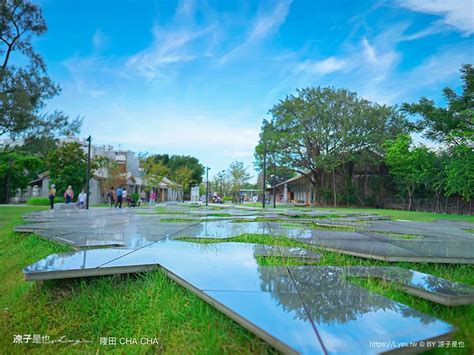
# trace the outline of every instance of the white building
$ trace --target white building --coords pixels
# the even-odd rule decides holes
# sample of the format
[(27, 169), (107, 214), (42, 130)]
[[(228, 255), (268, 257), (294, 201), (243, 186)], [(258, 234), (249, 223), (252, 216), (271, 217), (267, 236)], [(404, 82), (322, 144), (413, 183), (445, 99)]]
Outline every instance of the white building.
[[(98, 157), (105, 157), (123, 167), (123, 181), (116, 184), (126, 188), (130, 195), (134, 193), (140, 194), (142, 190), (149, 191), (153, 189), (157, 194), (157, 201), (165, 202), (170, 201), (182, 201), (183, 195), (183, 191), (182, 186), (165, 177), (161, 181), (158, 186), (152, 186), (145, 181), (141, 176), (139, 159), (133, 151), (127, 150), (114, 150), (112, 146), (108, 145), (101, 146), (91, 145), (91, 159)], [(90, 182), (90, 204), (107, 203), (107, 194), (111, 186), (108, 180), (108, 174), (107, 169), (102, 168), (97, 171), (93, 172)], [(39, 178), (31, 182), (30, 196), (38, 196), (47, 197), (51, 183), (48, 172), (44, 172), (37, 177)], [(88, 141), (76, 138), (61, 139), (61, 143), (78, 142), (82, 147), (87, 154), (88, 146)], [(76, 194), (80, 193), (77, 190)]]

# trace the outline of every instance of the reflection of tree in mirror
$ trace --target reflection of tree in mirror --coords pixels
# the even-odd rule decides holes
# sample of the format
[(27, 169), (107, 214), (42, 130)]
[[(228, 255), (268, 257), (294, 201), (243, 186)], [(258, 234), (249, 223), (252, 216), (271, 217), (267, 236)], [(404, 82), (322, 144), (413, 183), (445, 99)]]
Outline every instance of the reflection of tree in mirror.
[(346, 269), (348, 277), (349, 276), (373, 278), (378, 278), (388, 282), (401, 284), (422, 289), (429, 292), (446, 294), (449, 295), (455, 295), (473, 293), (474, 289), (470, 286), (450, 281), (430, 274), (426, 274), (407, 269), (397, 268), (373, 267), (350, 267)]
[[(356, 321), (365, 314), (383, 311), (389, 311), (402, 314), (403, 318), (414, 317), (418, 319), (424, 324), (432, 323), (435, 319), (429, 315), (424, 315), (409, 307), (372, 293), (366, 289), (344, 281), (342, 275), (342, 269), (334, 267), (308, 267), (289, 267), (291, 274), (295, 281), (314, 322), (327, 324), (344, 323), (351, 321)], [(297, 292), (289, 273), (286, 277), (279, 273), (267, 272), (266, 267), (259, 267), (261, 291), (286, 290)], [(273, 297), (277, 299), (285, 310), (295, 312), (300, 319), (307, 320), (308, 316), (301, 302), (297, 299), (283, 292), (272, 292)]]

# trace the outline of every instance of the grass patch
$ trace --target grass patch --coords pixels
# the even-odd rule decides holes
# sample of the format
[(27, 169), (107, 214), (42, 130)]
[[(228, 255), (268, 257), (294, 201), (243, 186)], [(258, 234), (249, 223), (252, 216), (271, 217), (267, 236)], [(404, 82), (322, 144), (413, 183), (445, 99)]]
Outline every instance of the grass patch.
[(290, 218), (299, 219), (309, 219), (307, 220), (316, 219), (328, 219), (337, 218), (344, 217), (339, 214), (331, 214), (311, 215), (307, 215), (303, 214), (297, 215), (289, 214), (285, 214), (283, 215)]
[(200, 221), (195, 219), (177, 218), (162, 218), (158, 221), (165, 223), (172, 223), (177, 222), (175, 223), (182, 222), (196, 222)]
[(316, 222), (306, 222), (304, 223), (290, 222), (286, 220), (283, 220), (276, 218), (275, 219), (263, 217), (257, 217), (254, 219), (237, 219), (232, 221), (232, 223), (238, 223), (261, 222), (270, 222), (279, 223), (280, 226), (287, 228), (306, 228), (322, 230), (343, 231), (349, 232), (353, 232), (357, 229), (352, 226), (337, 225), (327, 224), (323, 224)]
[[(32, 206), (50, 206), (50, 201), (48, 197), (31, 197), (31, 198), (27, 200), (27, 205)], [(60, 197), (55, 197), (54, 203), (63, 203), (65, 202), (64, 198)]]
[(177, 211), (162, 209), (164, 210), (158, 210), (157, 208), (156, 212), (157, 214), (174, 215), (182, 215), (187, 214), (183, 211)]
[(206, 216), (211, 217), (231, 217), (232, 215), (228, 213), (209, 213), (211, 214), (207, 214)]
[(326, 230), (339, 231), (354, 232), (356, 229), (354, 227), (350, 226), (334, 225), (326, 224), (313, 223), (309, 223), (308, 226), (313, 229)]
[(375, 233), (380, 234), (388, 237), (395, 238), (403, 239), (408, 240), (412, 240), (421, 239), (422, 237), (422, 236), (411, 234), (407, 234), (391, 232), (377, 232)]

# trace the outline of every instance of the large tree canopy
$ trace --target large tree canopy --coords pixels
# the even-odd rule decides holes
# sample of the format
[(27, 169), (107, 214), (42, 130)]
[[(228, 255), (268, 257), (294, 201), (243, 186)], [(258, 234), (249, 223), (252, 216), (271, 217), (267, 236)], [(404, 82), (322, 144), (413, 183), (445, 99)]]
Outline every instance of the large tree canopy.
[(17, 189), (25, 189), (28, 185), (30, 181), (36, 178), (37, 174), (43, 163), (38, 157), (21, 151), (15, 151), (11, 152), (0, 152), (0, 203), (8, 203), (7, 199), (10, 196), (14, 196)]
[[(0, 136), (7, 135), (13, 138), (20, 136), (51, 136), (55, 134), (68, 134), (77, 132), (81, 123), (80, 119), (70, 120), (61, 112), (54, 112), (50, 114), (42, 113), (46, 101), (58, 94), (60, 88), (51, 81), (47, 75), (45, 65), (40, 55), (34, 51), (31, 43), (33, 36), (40, 36), (46, 31), (47, 27), (40, 9), (34, 4), (26, 0), (0, 0)], [(25, 64), (21, 67), (14, 64), (13, 58)]]
[(354, 158), (356, 154), (366, 151), (370, 151), (381, 155), (383, 142), (388, 138), (392, 138), (406, 129), (406, 120), (395, 108), (388, 106), (375, 104), (357, 97), (355, 93), (342, 89), (337, 90), (331, 87), (323, 88), (318, 87), (298, 90), (296, 95), (287, 96), (270, 110), (272, 121), (264, 121), (260, 136), (260, 142), (256, 149), (256, 158), (261, 161), (265, 145), (269, 157), (279, 166), (308, 175), (312, 183), (316, 186), (318, 176), (322, 173), (332, 172), (340, 166)]
[[(52, 184), (56, 184), (56, 187), (59, 193), (63, 193), (67, 189), (68, 185), (72, 186), (76, 194), (85, 187), (86, 177), (87, 156), (80, 144), (75, 142), (70, 143), (65, 143), (54, 150), (48, 155), (47, 164), (50, 180)], [(97, 168), (96, 164), (92, 161), (91, 169), (93, 170)]]
[(421, 119), (417, 123), (417, 129), (423, 133), (425, 137), (431, 140), (452, 145), (472, 145), (474, 137), (474, 67), (469, 64), (464, 64), (461, 69), (463, 84), (462, 94), (458, 95), (453, 89), (446, 87), (443, 91), (443, 95), (447, 102), (447, 107), (436, 107), (433, 100), (422, 97), (418, 103), (410, 104), (403, 104), (402, 109), (410, 114), (416, 115), (420, 115)]
[(169, 156), (168, 154), (157, 154), (155, 155), (145, 156), (141, 158), (141, 165), (144, 170), (145, 176), (150, 174), (154, 176), (159, 176), (163, 177), (166, 176), (178, 183), (182, 185), (185, 192), (189, 191), (191, 186), (197, 185), (202, 182), (202, 176), (204, 173), (204, 167), (197, 158), (191, 156), (173, 155)]
[(248, 172), (243, 162), (235, 161), (230, 164), (228, 171), (234, 202), (240, 202), (240, 198), (239, 194), (242, 187), (250, 180), (251, 176)]
[(412, 210), (412, 201), (415, 190), (418, 186), (428, 182), (434, 171), (436, 161), (434, 153), (428, 150), (425, 146), (413, 147), (411, 137), (407, 134), (402, 134), (393, 140), (389, 140), (385, 143), (386, 151), (386, 162), (390, 168), (390, 172), (394, 177), (397, 185), (401, 193), (407, 197), (407, 209)]

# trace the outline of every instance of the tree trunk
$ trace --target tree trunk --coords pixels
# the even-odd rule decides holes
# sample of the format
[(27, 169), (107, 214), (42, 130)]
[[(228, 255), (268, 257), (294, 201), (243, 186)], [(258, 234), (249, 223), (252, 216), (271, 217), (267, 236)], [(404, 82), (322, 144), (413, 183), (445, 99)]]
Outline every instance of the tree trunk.
[(324, 173), (321, 172), (320, 177), (320, 199), (321, 203), (325, 206), (325, 199), (323, 191), (324, 185)]
[(412, 209), (412, 197), (413, 193), (411, 187), (409, 186), (407, 186), (408, 198), (408, 211), (411, 211)]
[(332, 176), (333, 194), (333, 201), (334, 207), (337, 207), (337, 200), (336, 183), (335, 171), (333, 168), (332, 172)]

